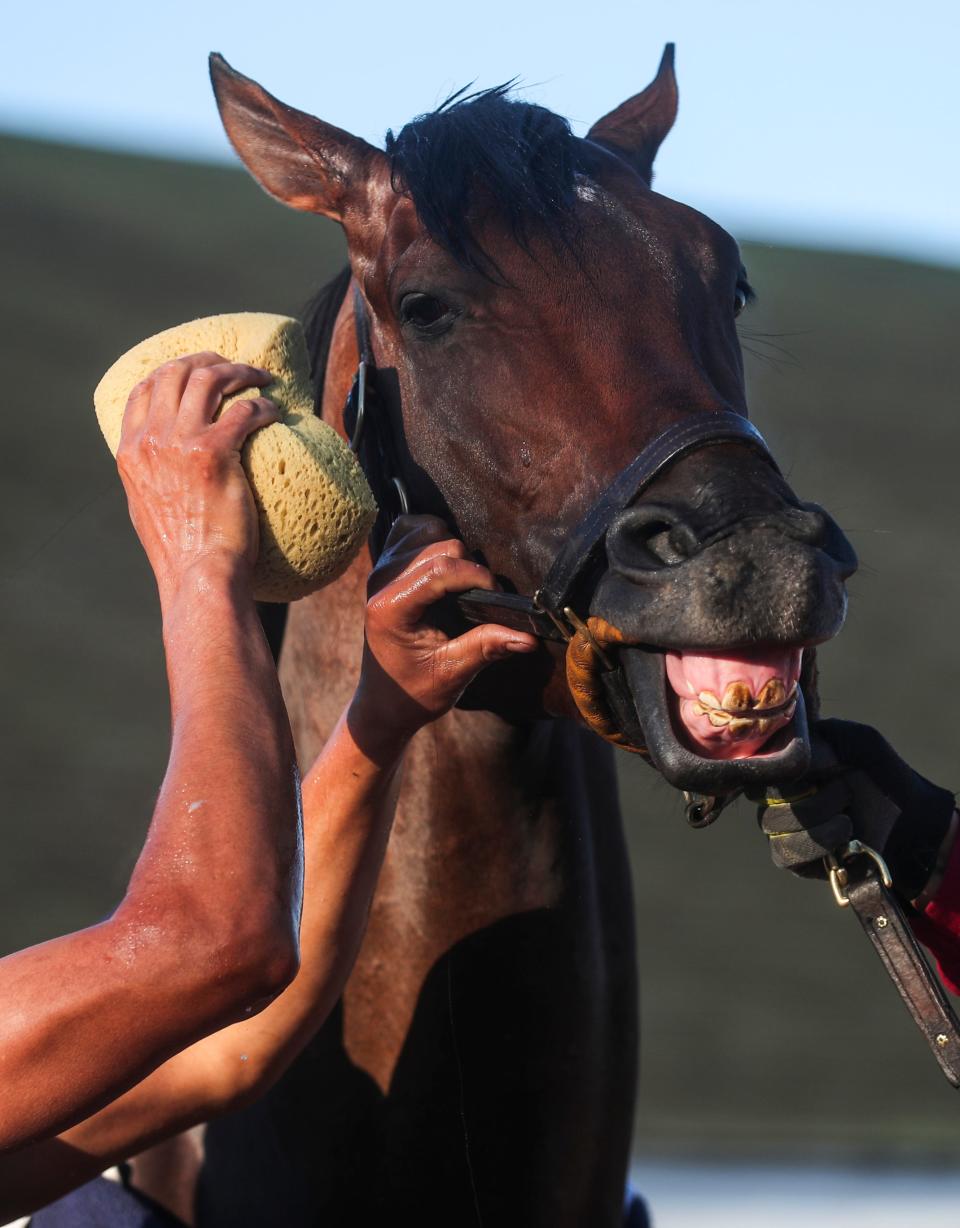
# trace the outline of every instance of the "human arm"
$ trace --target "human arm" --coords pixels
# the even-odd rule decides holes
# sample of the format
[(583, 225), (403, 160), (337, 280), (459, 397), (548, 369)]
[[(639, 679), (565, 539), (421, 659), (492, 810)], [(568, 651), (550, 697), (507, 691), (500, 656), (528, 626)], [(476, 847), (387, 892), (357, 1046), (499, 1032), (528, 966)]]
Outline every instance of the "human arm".
[(16, 1182), (17, 1214), (64, 1193), (109, 1166), (181, 1130), (259, 1097), (280, 1075), (323, 1022), (338, 999), (357, 952), (389, 834), (404, 747), (417, 730), (449, 708), (475, 673), (487, 662), (536, 647), (533, 638), (494, 626), (479, 627), (452, 641), (423, 621), (427, 607), (444, 594), (472, 587), (493, 587), (490, 573), (467, 559), (462, 544), (450, 540), (441, 522), (419, 516), (398, 524), (371, 583), (363, 664), (357, 692), (304, 782), (305, 898), (301, 929), (302, 966), (292, 985), (257, 1017), (222, 1030), (179, 1054), (121, 1098), (75, 1128), (26, 1150), (10, 1178)]
[(163, 368), (135, 392), (128, 407), (119, 459), (132, 517), (158, 581), (171, 700), (172, 734), (169, 764), (144, 846), (121, 904), (107, 921), (0, 960), (0, 1155), (87, 1116), (140, 1080), (174, 1052), (269, 1000), (295, 972), (302, 873), (294, 753), (275, 672), (256, 617), (249, 576), (257, 545), (255, 513), (238, 452), (249, 432), (277, 418), (275, 408), (261, 399), (236, 403), (211, 425), (224, 394), (267, 381), (268, 375), (206, 355)]

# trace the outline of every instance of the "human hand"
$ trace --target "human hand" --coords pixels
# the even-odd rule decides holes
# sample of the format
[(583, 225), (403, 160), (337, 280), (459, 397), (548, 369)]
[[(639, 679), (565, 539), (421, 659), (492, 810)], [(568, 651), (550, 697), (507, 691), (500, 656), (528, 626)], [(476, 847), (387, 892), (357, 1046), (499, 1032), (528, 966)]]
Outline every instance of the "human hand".
[(224, 396), (270, 383), (273, 377), (259, 368), (229, 361), (214, 353), (201, 353), (164, 364), (132, 390), (126, 406), (117, 460), (133, 523), (155, 574), (162, 601), (191, 570), (224, 564), (249, 575), (258, 553), (258, 521), (252, 494), (240, 460), (240, 449), (252, 432), (280, 418), (275, 404), (261, 396), (234, 402), (215, 420)]
[(403, 516), (394, 524), (381, 557), (369, 580), (363, 661), (356, 695), (351, 708), (351, 728), (382, 745), (401, 747), (419, 728), (449, 711), (475, 675), (485, 666), (516, 653), (535, 652), (539, 642), (531, 635), (494, 624), (483, 624), (453, 638), (426, 621), (428, 608), (445, 596), (475, 588), (494, 590), (498, 586), (488, 569), (471, 560), (463, 543), (450, 537), (448, 526), (433, 516)]
[(813, 760), (808, 774), (782, 790), (767, 790), (766, 795), (747, 794), (760, 803), (758, 814), (759, 824), (769, 840), (772, 858), (777, 865), (804, 876), (826, 877), (825, 856), (839, 852), (854, 838), (881, 855), (890, 870), (895, 890), (906, 902), (916, 899), (925, 889), (938, 864), (956, 806), (955, 795), (925, 779), (906, 764), (877, 730), (865, 725), (841, 720), (818, 721), (811, 729)]

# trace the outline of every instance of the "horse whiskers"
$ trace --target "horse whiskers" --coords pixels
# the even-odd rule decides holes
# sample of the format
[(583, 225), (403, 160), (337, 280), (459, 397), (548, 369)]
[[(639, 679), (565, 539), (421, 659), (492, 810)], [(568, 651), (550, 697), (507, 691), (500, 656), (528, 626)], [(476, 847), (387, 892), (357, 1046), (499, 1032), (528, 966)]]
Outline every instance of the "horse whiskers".
[(741, 349), (752, 357), (760, 361), (765, 362), (774, 370), (779, 374), (783, 371), (784, 365), (772, 356), (756, 350), (745, 344), (741, 340)]
[[(792, 337), (800, 334), (775, 334), (758, 332), (739, 325), (738, 330), (742, 345), (746, 340), (776, 352), (782, 360), (792, 365), (798, 365), (798, 360), (795, 353), (772, 339), (776, 337)], [(749, 350), (757, 357), (772, 357), (755, 350)]]

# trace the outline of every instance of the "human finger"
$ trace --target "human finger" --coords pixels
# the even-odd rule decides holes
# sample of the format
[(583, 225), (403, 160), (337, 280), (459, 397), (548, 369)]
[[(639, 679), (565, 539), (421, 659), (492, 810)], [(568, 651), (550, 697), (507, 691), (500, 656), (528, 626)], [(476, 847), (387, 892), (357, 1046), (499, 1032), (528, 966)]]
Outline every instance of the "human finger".
[(760, 809), (758, 817), (761, 829), (768, 838), (771, 856), (777, 867), (799, 871), (809, 868), (820, 870), (825, 857), (847, 843), (854, 835), (853, 821), (849, 813), (851, 795), (845, 781), (837, 779), (819, 785), (797, 788), (794, 792), (770, 797)]
[(135, 385), (128, 397), (121, 426), (120, 446), (128, 445), (137, 434), (142, 430), (148, 415), (152, 390), (152, 381), (148, 378)]
[(226, 450), (239, 450), (248, 437), (255, 431), (280, 420), (281, 412), (274, 402), (265, 397), (242, 398), (228, 406), (209, 432), (209, 437)]
[(177, 425), (180, 432), (188, 434), (198, 432), (213, 421), (220, 409), (224, 397), (252, 388), (261, 388), (274, 381), (271, 373), (248, 364), (221, 361), (214, 363), (194, 366), (190, 372), (181, 396), (177, 413)]
[(414, 514), (408, 513), (400, 516), (393, 522), (384, 544), (383, 555), (391, 555), (402, 547), (406, 549), (412, 548), (415, 543), (426, 543), (442, 539), (450, 536), (450, 528), (441, 518), (428, 514)]
[(393, 555), (385, 559), (382, 555), (368, 581), (368, 592), (371, 597), (388, 585), (408, 574), (424, 563), (436, 557), (447, 556), (453, 558), (469, 558), (468, 553), (463, 543), (457, 539), (446, 536), (422, 546), (415, 537), (409, 550), (398, 549)]
[(433, 674), (450, 693), (444, 697), (452, 703), (480, 670), (492, 663), (506, 659), (515, 654), (530, 654), (538, 649), (538, 641), (532, 635), (495, 624), (483, 624), (442, 645), (436, 650), (437, 666)]
[(195, 370), (225, 362), (223, 356), (210, 352), (201, 352), (196, 354), (174, 359), (160, 365), (148, 376), (151, 392), (148, 414), (143, 428), (159, 439), (169, 434), (177, 418), (180, 402), (192, 374)]
[(469, 559), (438, 555), (417, 564), (384, 588), (370, 604), (376, 610), (388, 611), (399, 624), (409, 628), (421, 622), (428, 608), (448, 594), (462, 592), (472, 588), (495, 589), (497, 584), (488, 569)]

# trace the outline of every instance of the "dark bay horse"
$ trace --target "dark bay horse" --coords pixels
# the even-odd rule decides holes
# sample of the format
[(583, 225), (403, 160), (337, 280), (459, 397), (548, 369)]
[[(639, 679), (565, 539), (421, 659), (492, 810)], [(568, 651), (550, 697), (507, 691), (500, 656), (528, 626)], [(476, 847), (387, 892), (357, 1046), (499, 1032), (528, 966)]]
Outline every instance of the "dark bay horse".
[[(338, 1011), (265, 1101), (207, 1128), (196, 1202), (201, 1228), (388, 1224), (611, 1228), (622, 1223), (637, 1069), (637, 991), (631, 897), (611, 747), (585, 728), (564, 668), (564, 644), (548, 641), (534, 660), (493, 667), (457, 712), (421, 733), (409, 751), (396, 824), (362, 950)], [(574, 527), (630, 461), (665, 430), (713, 415), (747, 414), (735, 318), (751, 296), (736, 242), (708, 218), (651, 190), (653, 157), (676, 117), (677, 94), (670, 47), (652, 84), (576, 139), (562, 118), (496, 90), (457, 99), (390, 136), (385, 152), (282, 103), (214, 57), (213, 80), (224, 123), (238, 154), (265, 190), (292, 207), (337, 219), (346, 232), (351, 267), (314, 310), (312, 334), (323, 416), (339, 429), (359, 357), (358, 321), (367, 328), (378, 374), (378, 397), (412, 509), (442, 515), (514, 593), (533, 594)], [(837, 633), (845, 612), (844, 580), (856, 563), (840, 532), (824, 512), (799, 502), (768, 457), (746, 438), (718, 440), (676, 458), (610, 526), (582, 616), (652, 665), (626, 672), (636, 700), (653, 668), (665, 702), (635, 712), (648, 743), (680, 747), (700, 765), (723, 764), (728, 785), (792, 738), (803, 651)], [(280, 670), (303, 762), (315, 756), (350, 694), (359, 659), (367, 556), (336, 585), (291, 608)]]

